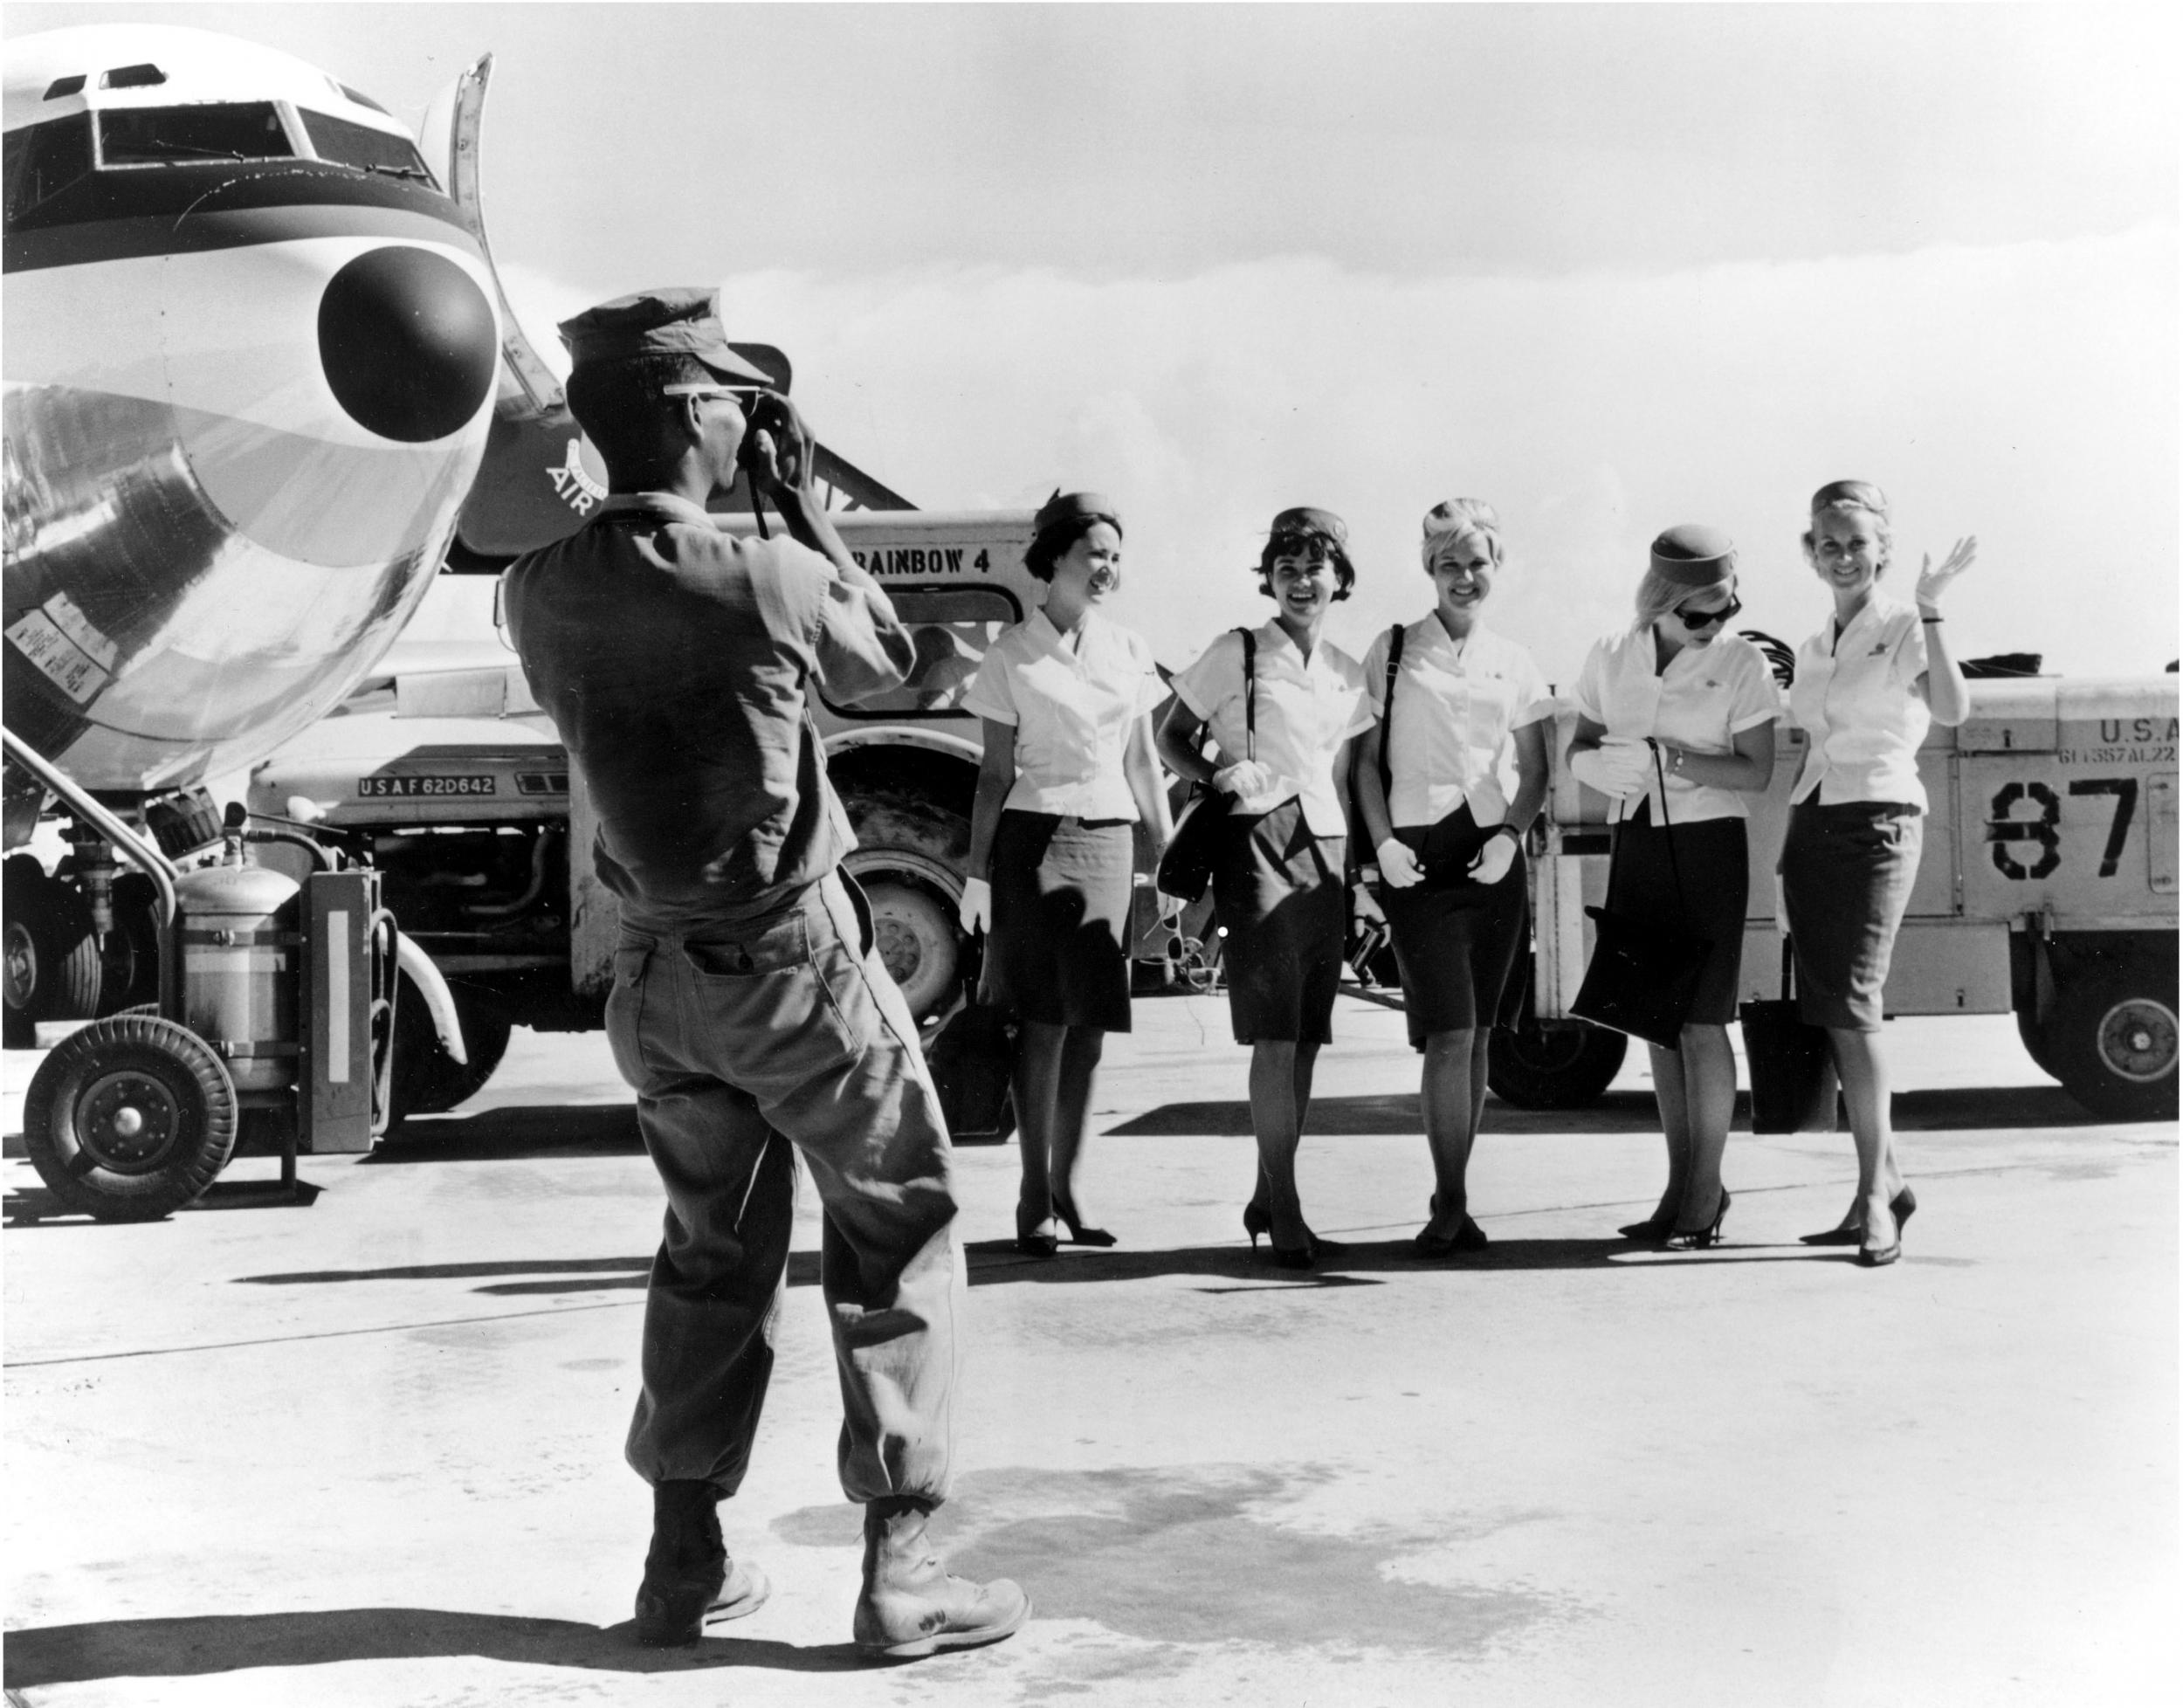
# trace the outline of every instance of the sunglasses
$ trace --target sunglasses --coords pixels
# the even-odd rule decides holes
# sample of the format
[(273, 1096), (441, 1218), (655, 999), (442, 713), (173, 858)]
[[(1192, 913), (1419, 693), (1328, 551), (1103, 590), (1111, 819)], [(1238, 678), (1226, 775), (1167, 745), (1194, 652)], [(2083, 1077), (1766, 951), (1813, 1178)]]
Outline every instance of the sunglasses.
[(1723, 623), (1738, 615), (1743, 608), (1739, 599), (1732, 595), (1728, 603), (1716, 610), (1695, 611), (1679, 607), (1674, 609), (1673, 614), (1681, 623), (1692, 630), (1701, 630)]
[(757, 400), (767, 394), (766, 389), (757, 386), (731, 386), (711, 382), (678, 382), (660, 387), (662, 396), (730, 399), (747, 415)]

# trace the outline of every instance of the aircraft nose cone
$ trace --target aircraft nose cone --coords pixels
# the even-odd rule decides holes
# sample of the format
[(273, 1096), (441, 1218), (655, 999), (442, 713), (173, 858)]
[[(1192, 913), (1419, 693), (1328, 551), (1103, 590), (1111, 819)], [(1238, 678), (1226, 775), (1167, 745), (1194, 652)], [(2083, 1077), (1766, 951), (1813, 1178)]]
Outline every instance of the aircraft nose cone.
[(472, 277), (444, 256), (416, 247), (388, 246), (361, 255), (341, 268), (324, 288), (318, 313), (317, 331), (322, 368), (335, 396), (354, 421), (385, 438), (410, 444), (438, 439), (460, 429), (475, 414), (493, 379), (499, 338), (492, 307)]

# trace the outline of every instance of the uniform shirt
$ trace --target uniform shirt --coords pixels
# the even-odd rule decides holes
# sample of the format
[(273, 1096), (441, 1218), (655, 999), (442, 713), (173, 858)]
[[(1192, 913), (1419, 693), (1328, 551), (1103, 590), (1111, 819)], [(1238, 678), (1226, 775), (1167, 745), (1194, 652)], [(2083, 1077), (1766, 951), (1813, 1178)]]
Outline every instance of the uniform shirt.
[(1918, 684), (1928, 664), (1922, 623), (1916, 608), (1876, 591), (1837, 637), (1833, 619), (1800, 647), (1789, 702), (1792, 716), (1810, 734), (1810, 747), (1791, 802), (1817, 797), (1821, 803), (1868, 801), (1927, 805), (1915, 757), (1931, 726), (1930, 708)]
[[(1326, 837), (1346, 834), (1343, 809), (1332, 775), (1334, 754), (1342, 741), (1372, 726), (1373, 715), (1358, 663), (1323, 637), (1314, 645), (1308, 664), (1277, 618), (1256, 630), (1257, 717), (1255, 756), (1275, 777), (1267, 793), (1235, 799), (1231, 810), (1241, 816), (1260, 816), (1289, 799), (1299, 797), (1304, 818), (1313, 837)], [(1183, 704), (1209, 726), (1225, 767), (1252, 756), (1247, 741), (1242, 638), (1232, 630), (1220, 635), (1197, 660), (1174, 678), (1172, 685)]]
[(1140, 816), (1122, 765), (1131, 728), (1167, 695), (1148, 647), (1138, 635), (1087, 610), (1071, 644), (1042, 610), (1002, 632), (989, 649), (962, 704), (981, 717), (1015, 727), (1016, 778), (1003, 808), (1092, 819), (1137, 819)]
[[(1706, 646), (1684, 646), (1663, 671), (1656, 671), (1654, 630), (1649, 625), (1605, 636), (1593, 646), (1581, 669), (1574, 696), (1579, 712), (1615, 735), (1657, 739), (1698, 754), (1732, 754), (1735, 736), (1777, 717), (1780, 699), (1766, 658), (1752, 642), (1725, 633)], [(1741, 793), (1668, 775), (1665, 822), (1677, 823), (1749, 816)], [(1663, 821), (1657, 777), (1646, 790), (1654, 824)], [(1635, 808), (1619, 800), (1612, 803), (1609, 822), (1618, 822)]]
[(1500, 774), (1516, 729), (1552, 715), (1553, 706), (1547, 685), (1527, 649), (1477, 624), (1459, 644), (1435, 614), (1406, 626), (1391, 724), (1386, 722), (1387, 666), (1390, 638), (1386, 631), (1376, 638), (1363, 664), (1366, 690), (1375, 716), (1384, 722), (1382, 738), (1391, 777), (1390, 820), (1397, 827), (1430, 826), (1469, 802), (1476, 823), (1484, 829), (1503, 822), (1510, 806)]
[(553, 720), (600, 816), (594, 864), (633, 925), (668, 932), (771, 912), (827, 874), (856, 842), (832, 789), (807, 709), (814, 679), (837, 699), (857, 699), (900, 683), (914, 658), (913, 644), (883, 594), (843, 582), (826, 558), (792, 541), (741, 540), (722, 532), (702, 508), (669, 493), (614, 494), (590, 523), (570, 538), (520, 558), (506, 571), (506, 619), (534, 697)]

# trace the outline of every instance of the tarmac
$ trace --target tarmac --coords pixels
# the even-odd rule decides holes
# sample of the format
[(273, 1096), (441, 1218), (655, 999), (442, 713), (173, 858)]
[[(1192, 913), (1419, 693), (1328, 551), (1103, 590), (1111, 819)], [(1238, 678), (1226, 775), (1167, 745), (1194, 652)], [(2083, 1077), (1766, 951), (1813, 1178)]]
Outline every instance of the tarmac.
[[(2007, 1705), (2173, 1703), (2178, 1697), (2177, 1128), (2095, 1122), (2031, 1065), (2006, 1018), (1905, 1020), (1889, 1028), (1904, 1154), (1920, 1200), (1902, 1264), (1876, 1271), (1794, 1237), (1839, 1218), (1855, 1175), (1847, 1135), (1734, 1136), (1724, 1245), (1692, 1254), (1638, 1249), (1613, 1230), (1651, 1209), (1665, 1166), (1639, 1060), (1594, 1108), (1547, 1116), (1490, 1104), (1470, 1186), (1490, 1250), (1439, 1264), (1409, 1255), (1430, 1185), (1401, 1016), (1345, 995), (1300, 1165), (1307, 1211), (1347, 1257), (1305, 1276), (1254, 1262), (1237, 1216), (1253, 1174), (1243, 1070), (1219, 997), (1140, 1002), (1135, 1037), (1111, 1040), (1081, 1197), (1122, 1244), (1023, 1261), (1010, 1248), (1014, 1145), (959, 1153), (970, 1285), (955, 1495), (935, 1525), (959, 1572), (1018, 1578), (1036, 1610), (1010, 1642), (904, 1665), (864, 1664), (848, 1643), (860, 1519), (834, 1480), (838, 1401), (816, 1282), (817, 1209), (806, 1186), (770, 1402), (749, 1482), (723, 1512), (731, 1547), (772, 1576), (772, 1601), (685, 1651), (637, 1650), (626, 1623), (649, 1526), (646, 1492), (621, 1461), (658, 1195), (603, 1037), (523, 1034), (485, 1093), (367, 1156), (304, 1159), (305, 1202), (272, 1198), (273, 1160), (239, 1160), (200, 1204), (158, 1225), (101, 1225), (56, 1216), (14, 1139), (5, 1165), (6, 1692), (27, 1705)], [(8, 1054), (4, 1129), (15, 1134), (34, 1055)]]

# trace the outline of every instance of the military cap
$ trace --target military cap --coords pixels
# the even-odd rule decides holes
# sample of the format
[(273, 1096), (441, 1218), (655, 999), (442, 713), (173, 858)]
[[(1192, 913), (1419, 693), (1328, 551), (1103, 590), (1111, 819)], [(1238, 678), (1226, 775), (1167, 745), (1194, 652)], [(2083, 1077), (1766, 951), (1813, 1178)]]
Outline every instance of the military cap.
[(731, 349), (718, 315), (715, 291), (694, 287), (671, 287), (624, 296), (595, 306), (558, 326), (574, 368), (643, 356), (682, 355), (693, 358), (725, 382), (772, 387), (774, 380)]
[(1652, 543), (1650, 555), (1651, 570), (1676, 586), (1694, 589), (1711, 588), (1726, 580), (1735, 568), (1735, 554), (1732, 539), (1720, 529), (1698, 524), (1681, 524), (1663, 531)]
[(1121, 526), (1116, 508), (1105, 496), (1094, 492), (1062, 493), (1058, 490), (1035, 513), (1034, 533), (1039, 534), (1075, 521), (1105, 522), (1119, 531)]
[(1269, 531), (1271, 536), (1317, 534), (1346, 549), (1346, 528), (1343, 520), (1330, 511), (1311, 506), (1298, 506), (1283, 510), (1275, 516)]

